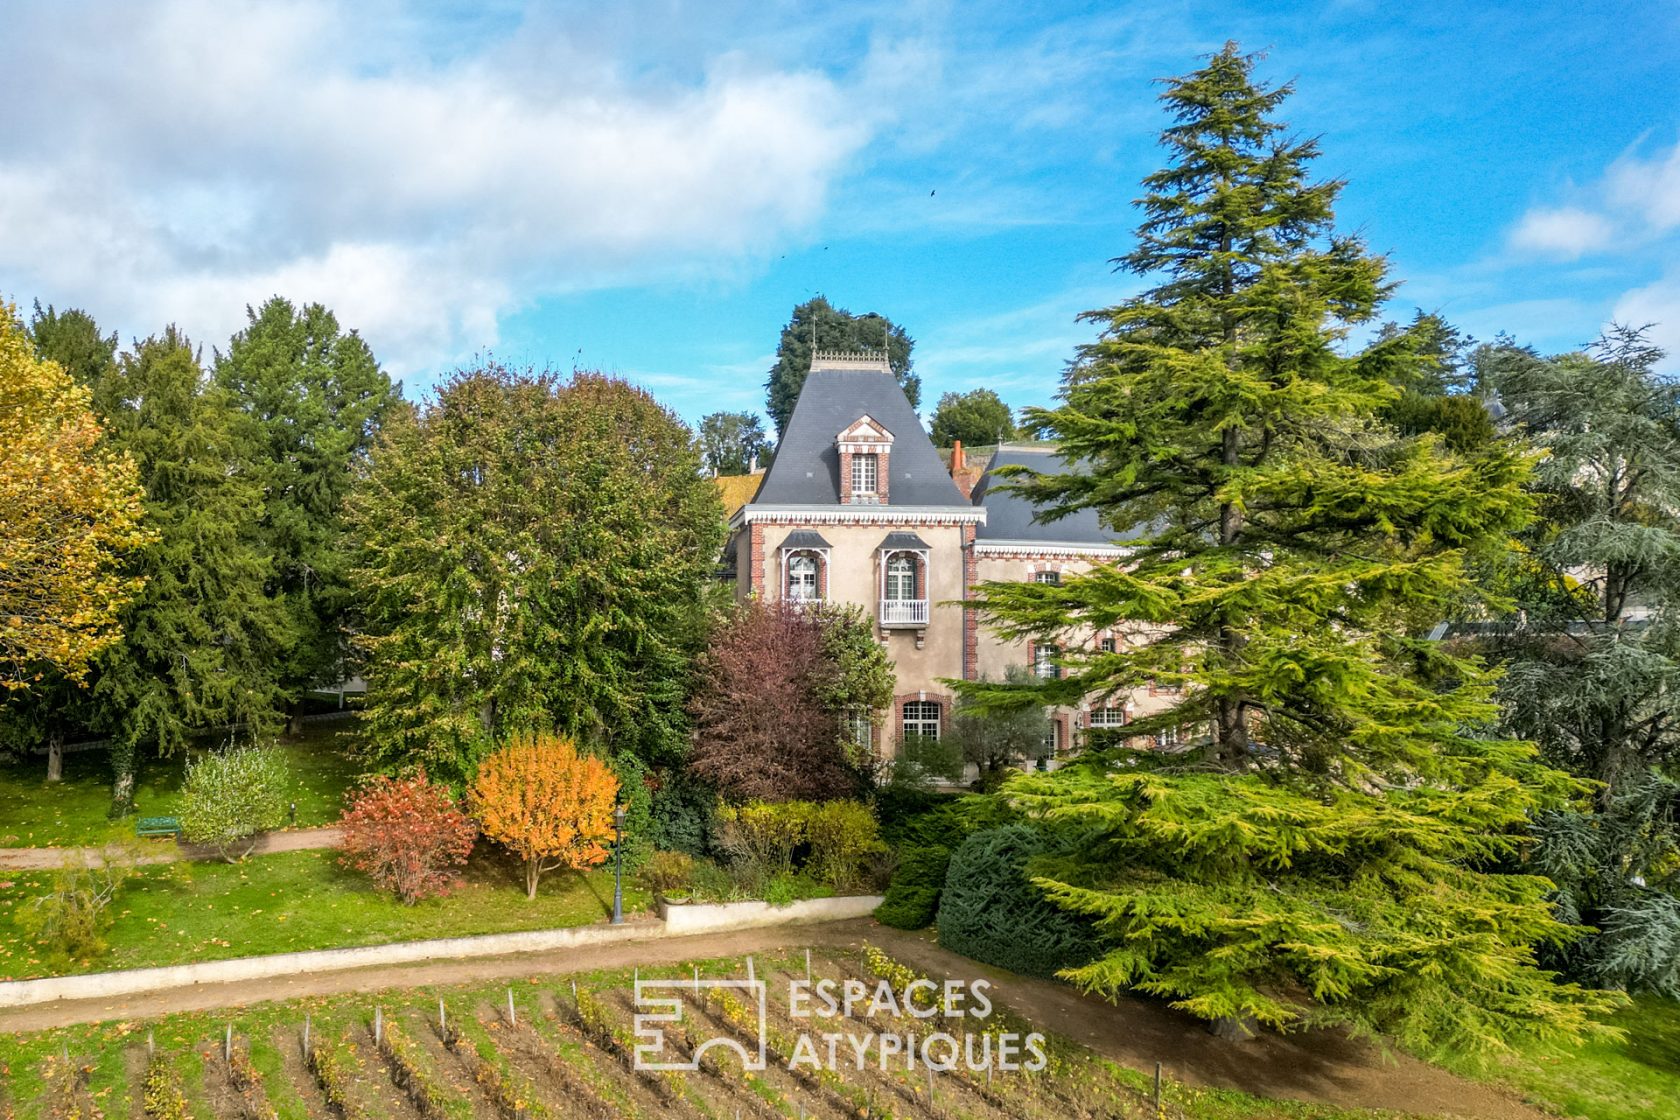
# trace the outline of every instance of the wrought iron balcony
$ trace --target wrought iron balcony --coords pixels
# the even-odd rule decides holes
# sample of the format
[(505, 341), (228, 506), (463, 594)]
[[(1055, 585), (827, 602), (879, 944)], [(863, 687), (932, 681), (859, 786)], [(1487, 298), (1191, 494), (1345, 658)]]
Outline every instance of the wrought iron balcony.
[(879, 614), (880, 624), (884, 627), (925, 627), (928, 621), (929, 604), (927, 599), (882, 599), (879, 603)]

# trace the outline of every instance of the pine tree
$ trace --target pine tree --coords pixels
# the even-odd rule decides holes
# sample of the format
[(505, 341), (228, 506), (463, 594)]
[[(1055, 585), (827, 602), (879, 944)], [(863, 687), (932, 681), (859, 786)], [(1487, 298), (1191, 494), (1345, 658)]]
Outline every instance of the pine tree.
[(766, 379), (766, 411), (776, 426), (778, 439), (786, 427), (813, 360), (813, 339), (817, 350), (848, 351), (887, 351), (889, 364), (914, 409), (920, 402), (920, 377), (913, 372), (911, 353), (914, 343), (905, 331), (882, 315), (873, 312), (857, 315), (832, 305), (825, 297), (819, 296), (795, 307), (781, 333), (776, 362)]
[(343, 506), (357, 465), (367, 454), (383, 418), (400, 395), (356, 332), (342, 333), (333, 314), (318, 303), (298, 308), (276, 296), (256, 310), (248, 310), (248, 325), (214, 361), (215, 381), (256, 425), (263, 448), (253, 464), (263, 485), (262, 534), (274, 568), (269, 593), (279, 601), (297, 640), (284, 651), (277, 673), (284, 703), (295, 717), (308, 690), (331, 686), (346, 677), (346, 617), (351, 597), (345, 578), (346, 556)]
[(1571, 946), (1558, 958), (1572, 973), (1604, 983), (1680, 994), (1680, 789), (1669, 775), (1680, 758), (1680, 615), (1680, 385), (1655, 371), (1663, 355), (1639, 329), (1615, 328), (1588, 351), (1546, 359), (1513, 344), (1490, 348), (1479, 356), (1515, 424), (1546, 452), (1534, 480), (1545, 516), (1526, 534), (1515, 585), (1519, 611), (1485, 643), (1506, 667), (1500, 698), (1510, 732), (1539, 742), (1547, 761), (1602, 784), (1589, 811), (1550, 811), (1540, 819), (1536, 865), (1556, 881), (1562, 918), (1595, 926), (1602, 932)]
[[(962, 691), (984, 706), (1077, 702), (1158, 682), (1182, 689), (1178, 703), (1131, 725), (1136, 735), (1191, 724), (1208, 730), (1191, 752), (1127, 752), (1119, 769), (1105, 753), (1050, 775), (1012, 778), (1001, 796), (1047, 831), (1067, 830), (1071, 857), (1036, 869), (1051, 899), (1095, 921), (1109, 951), (1068, 975), (1090, 991), (1149, 991), (1207, 1019), (1287, 1025), (1336, 1021), (1395, 1033), (1412, 1044), (1493, 1045), (1520, 1033), (1576, 1035), (1607, 1001), (1535, 968), (1535, 946), (1570, 936), (1545, 905), (1546, 880), (1499, 870), (1519, 851), (1530, 814), (1581, 793), (1567, 776), (1535, 762), (1533, 745), (1485, 735), (1495, 713), (1487, 671), (1426, 637), (1474, 593), (1465, 555), (1503, 545), (1529, 515), (1523, 455), (1501, 444), (1464, 459), (1432, 436), (1402, 437), (1383, 418), (1409, 363), (1427, 362), (1425, 340), (1406, 330), (1348, 355), (1349, 330), (1374, 318), (1387, 291), (1383, 262), (1332, 227), (1339, 182), (1310, 180), (1316, 142), (1291, 138), (1273, 115), (1290, 90), (1255, 84), (1252, 61), (1230, 44), (1197, 72), (1166, 84), (1168, 167), (1146, 179), (1137, 247), (1117, 263), (1156, 283), (1120, 305), (1086, 315), (1105, 329), (1068, 371), (1059, 408), (1029, 411), (1028, 423), (1060, 438), (1063, 454), (1088, 470), (1016, 479), (1050, 517), (1091, 508), (1114, 530), (1143, 530), (1129, 558), (1058, 584), (986, 584), (978, 604), (1003, 635), (1057, 643), (1064, 674), (1033, 685), (963, 682)], [(1094, 647), (1088, 635), (1109, 629), (1138, 636), (1113, 652)]]
[(124, 640), (100, 658), (92, 695), (96, 722), (113, 737), (113, 813), (131, 813), (137, 761), (143, 748), (165, 756), (181, 749), (193, 735), (232, 726), (249, 737), (273, 727), (281, 699), (276, 677), (278, 659), (292, 637), (285, 618), (264, 592), (270, 573), (257, 526), (262, 509), (260, 454), (254, 433), (223, 392), (208, 383), (189, 340), (173, 327), (122, 354), (116, 366), (93, 387), (94, 402), (115, 445), (135, 460), (144, 490), (144, 518), (157, 539), (131, 557), (131, 570), (146, 586), (123, 612)]

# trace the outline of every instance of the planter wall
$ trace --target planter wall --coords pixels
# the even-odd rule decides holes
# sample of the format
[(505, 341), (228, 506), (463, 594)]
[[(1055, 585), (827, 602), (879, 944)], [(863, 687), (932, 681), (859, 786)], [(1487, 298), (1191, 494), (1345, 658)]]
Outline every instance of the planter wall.
[(881, 895), (861, 895), (802, 900), (783, 906), (774, 906), (762, 901), (723, 903), (659, 903), (659, 914), (664, 920), (667, 933), (673, 935), (781, 924), (840, 920), (870, 916), (883, 900)]

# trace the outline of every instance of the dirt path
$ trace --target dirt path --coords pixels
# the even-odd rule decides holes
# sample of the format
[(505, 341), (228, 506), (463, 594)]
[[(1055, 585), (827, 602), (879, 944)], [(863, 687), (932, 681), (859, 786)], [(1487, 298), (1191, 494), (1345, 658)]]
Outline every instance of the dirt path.
[(1037, 1022), (1131, 1068), (1149, 1072), (1159, 1060), (1179, 1082), (1334, 1105), (1499, 1120), (1540, 1120), (1544, 1115), (1500, 1090), (1461, 1078), (1402, 1055), (1387, 1054), (1336, 1032), (1312, 1032), (1286, 1036), (1267, 1034), (1239, 1043), (1215, 1039), (1199, 1022), (1152, 1002), (1126, 999), (1116, 1005), (1081, 995), (1065, 986), (996, 970), (940, 949), (928, 936), (905, 933), (862, 920), (815, 925), (774, 927), (472, 960), (431, 962), (168, 990), (115, 1001), (85, 1000), (0, 1011), (0, 1032), (36, 1031), (76, 1023), (147, 1018), (171, 1013), (246, 1006), (261, 1002), (431, 985), (463, 984), (816, 947), (858, 947), (867, 939), (931, 976), (991, 980), (1000, 1000)]
[[(97, 858), (102, 849), (70, 847), (39, 847), (35, 848), (0, 848), (0, 870), (54, 870), (70, 862)], [(263, 833), (250, 854), (260, 855), (339, 847), (342, 833), (336, 826)], [(158, 840), (155, 845), (142, 841), (141, 855), (135, 861), (144, 865), (162, 864), (184, 860), (221, 860), (223, 855), (213, 847)], [(129, 849), (119, 845), (113, 845), (104, 851), (116, 857)]]

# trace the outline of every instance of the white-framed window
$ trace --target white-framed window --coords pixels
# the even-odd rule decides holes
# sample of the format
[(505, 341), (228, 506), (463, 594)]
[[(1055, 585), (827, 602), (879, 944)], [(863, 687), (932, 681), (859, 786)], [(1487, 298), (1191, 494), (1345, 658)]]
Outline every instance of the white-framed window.
[(861, 706), (853, 706), (848, 708), (845, 715), (848, 735), (856, 746), (866, 751), (873, 749), (873, 719), (870, 710)]
[(1117, 728), (1125, 725), (1126, 719), (1124, 708), (1119, 706), (1107, 706), (1093, 709), (1090, 713), (1090, 726), (1095, 729), (1100, 728)]
[(916, 559), (907, 553), (896, 553), (889, 556), (886, 567), (885, 598), (890, 601), (914, 600), (918, 598), (916, 591)]
[(1031, 577), (1032, 582), (1049, 585), (1060, 585), (1060, 573), (1055, 571), (1046, 570), (1033, 573)]
[(1059, 652), (1058, 647), (1052, 644), (1039, 644), (1034, 646), (1033, 653), (1033, 672), (1039, 679), (1059, 679), (1061, 674), (1059, 666), (1055, 663), (1054, 659)]
[(1117, 653), (1118, 645), (1117, 639), (1113, 636), (1104, 636), (1099, 641), (1099, 648), (1102, 653), (1109, 654)]
[(819, 589), (819, 561), (812, 552), (797, 552), (789, 557), (787, 565), (787, 585), (786, 596), (789, 600), (797, 602), (815, 601), (820, 598)]
[(1051, 717), (1048, 724), (1048, 732), (1043, 741), (1046, 757), (1056, 757), (1060, 755), (1062, 747), (1062, 724), (1060, 720)]
[(851, 490), (854, 495), (870, 496), (878, 493), (879, 456), (873, 453), (853, 453), (851, 460)]
[(1176, 747), (1180, 742), (1180, 728), (1175, 726), (1166, 728), (1157, 733), (1156, 738), (1157, 745), (1161, 747)]
[(941, 725), (941, 705), (935, 701), (918, 700), (905, 702), (903, 710), (902, 730), (906, 737), (915, 736), (936, 740), (940, 737)]

